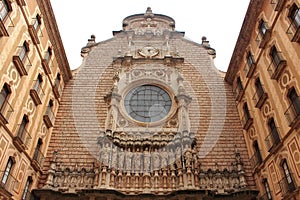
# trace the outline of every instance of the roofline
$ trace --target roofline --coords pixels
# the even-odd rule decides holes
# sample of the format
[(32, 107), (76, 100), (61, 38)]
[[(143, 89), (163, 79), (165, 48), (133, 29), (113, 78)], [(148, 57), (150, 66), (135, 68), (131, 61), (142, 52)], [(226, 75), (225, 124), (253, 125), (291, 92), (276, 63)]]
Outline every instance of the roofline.
[(72, 73), (65, 51), (61, 37), (59, 31), (55, 17), (50, 1), (51, 0), (43, 0), (41, 1), (37, 1), (38, 4), (42, 14), (43, 14), (44, 23), (48, 33), (50, 41), (53, 46), (54, 51), (56, 52), (55, 54), (58, 64), (59, 67), (61, 71), (65, 82), (69, 81), (72, 77)]
[(249, 44), (251, 37), (252, 33), (255, 29), (256, 22), (258, 17), (261, 12), (263, 5), (265, 1), (263, 0), (251, 0), (248, 7), (242, 26), (235, 46), (226, 74), (225, 79), (225, 81), (231, 84), (233, 83), (234, 79), (235, 76), (237, 72), (242, 59), (245, 52), (245, 50)]

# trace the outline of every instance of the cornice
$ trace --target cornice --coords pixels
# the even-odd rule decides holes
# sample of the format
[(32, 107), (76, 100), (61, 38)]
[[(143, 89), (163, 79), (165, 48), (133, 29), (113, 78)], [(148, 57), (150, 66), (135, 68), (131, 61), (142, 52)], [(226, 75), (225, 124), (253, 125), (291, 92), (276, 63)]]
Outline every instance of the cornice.
[(252, 33), (255, 28), (256, 22), (258, 17), (262, 10), (265, 0), (251, 0), (248, 7), (242, 26), (235, 46), (229, 65), (225, 78), (225, 81), (231, 84), (233, 83), (235, 75), (237, 72), (242, 59), (245, 52), (244, 51), (247, 47), (250, 41)]
[(43, 15), (43, 19), (49, 36), (49, 38), (53, 47), (58, 64), (59, 67), (61, 71), (65, 82), (68, 82), (72, 77), (72, 72), (70, 68), (63, 44), (59, 31), (56, 21), (54, 13), (51, 5), (50, 0), (37, 0), (38, 5)]

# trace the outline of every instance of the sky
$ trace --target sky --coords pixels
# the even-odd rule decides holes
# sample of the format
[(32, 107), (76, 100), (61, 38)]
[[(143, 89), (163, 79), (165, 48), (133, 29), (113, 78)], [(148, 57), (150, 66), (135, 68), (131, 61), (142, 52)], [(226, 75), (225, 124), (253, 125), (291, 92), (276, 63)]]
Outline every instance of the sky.
[(227, 71), (228, 66), (249, 4), (250, 0), (112, 0), (108, 1), (94, 0), (75, 1), (73, 0), (51, 0), (53, 9), (60, 33), (71, 69), (75, 69), (79, 67), (82, 61), (80, 54), (81, 48), (85, 46), (91, 35), (96, 35), (96, 42), (100, 42), (109, 39), (113, 37), (112, 32), (122, 30), (122, 22), (124, 18), (131, 15), (145, 13), (147, 7), (151, 7), (153, 13), (167, 15), (175, 20), (175, 30), (185, 32), (185, 37), (200, 44), (204, 35), (210, 43), (210, 46), (216, 50), (215, 66), (220, 70)]

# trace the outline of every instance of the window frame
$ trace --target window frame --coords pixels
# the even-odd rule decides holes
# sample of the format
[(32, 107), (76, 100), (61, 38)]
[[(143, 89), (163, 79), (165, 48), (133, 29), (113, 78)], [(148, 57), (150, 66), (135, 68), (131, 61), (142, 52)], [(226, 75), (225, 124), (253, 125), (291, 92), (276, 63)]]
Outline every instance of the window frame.
[(295, 4), (293, 4), (290, 9), (288, 15), (288, 17), (290, 21), (292, 24), (296, 29), (300, 27), (300, 8)]
[(268, 28), (266, 22), (262, 19), (261, 19), (258, 26), (259, 33), (264, 37), (266, 34), (268, 30)]
[[(9, 84), (5, 83), (2, 88), (0, 94), (1, 95), (0, 98), (1, 105), (0, 106), (0, 111), (1, 111), (5, 108), (6, 104), (6, 103), (8, 100), (12, 92), (10, 87)], [(3, 98), (3, 102), (1, 102), (2, 100), (2, 95), (4, 90), (5, 94), (5, 98)]]
[[(4, 22), (8, 17), (10, 13), (12, 10), (12, 8), (9, 2), (10, 1), (4, 0), (1, 1), (3, 6), (1, 7), (0, 8), (0, 20)], [(5, 10), (5, 14), (4, 12)]]
[(48, 48), (45, 55), (45, 59), (47, 63), (49, 63), (51, 59), (52, 55), (52, 51), (51, 47), (48, 47)]
[(272, 200), (272, 192), (271, 192), (269, 184), (266, 178), (264, 179), (263, 180), (263, 184), (266, 194), (266, 198), (267, 196), (268, 200)]
[(33, 181), (31, 176), (30, 175), (27, 179), (24, 189), (22, 195), (21, 200), (26, 200), (27, 198), (28, 193), (29, 195), (29, 191), (31, 187)]
[(38, 13), (34, 19), (34, 23), (32, 25), (36, 32), (37, 31), (40, 29), (42, 23), (41, 18), (41, 17)]
[(18, 55), (21, 61), (24, 63), (26, 57), (28, 57), (29, 49), (30, 51), (29, 46), (29, 45), (25, 40), (22, 46), (20, 46), (20, 49)]
[(293, 105), (294, 111), (297, 112), (295, 113), (299, 115), (300, 113), (300, 98), (295, 88), (293, 86), (289, 91), (287, 95), (288, 98), (291, 103), (292, 107)]
[(7, 182), (9, 178), (9, 175), (11, 175), (11, 173), (14, 163), (14, 161), (12, 157), (9, 157), (9, 158), (6, 165), (5, 170), (1, 179), (1, 184), (5, 185)]

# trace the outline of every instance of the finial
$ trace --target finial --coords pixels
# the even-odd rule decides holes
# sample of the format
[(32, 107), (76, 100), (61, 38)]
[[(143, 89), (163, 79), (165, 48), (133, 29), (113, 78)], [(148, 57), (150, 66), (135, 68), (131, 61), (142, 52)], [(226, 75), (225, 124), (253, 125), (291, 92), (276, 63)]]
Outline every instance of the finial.
[(147, 7), (146, 14), (152, 14), (152, 10), (151, 7)]

